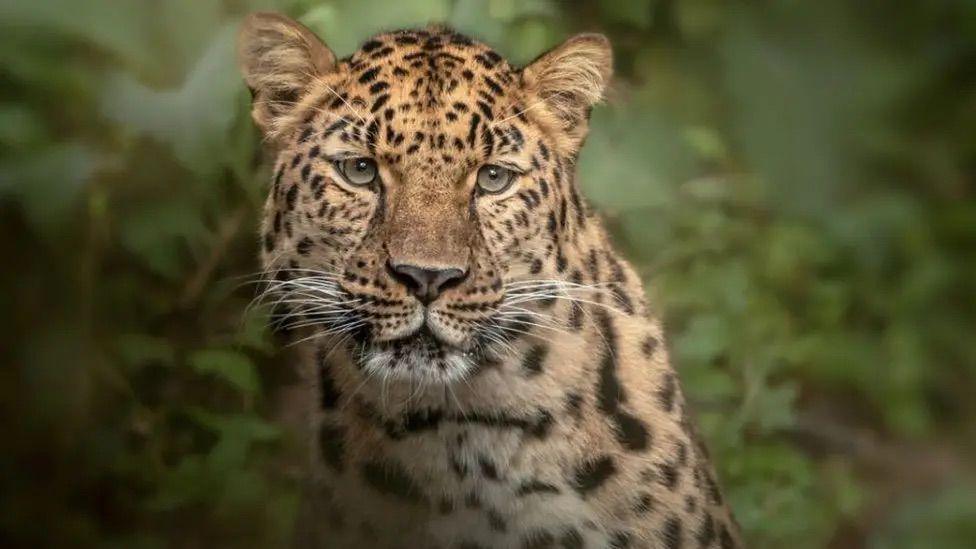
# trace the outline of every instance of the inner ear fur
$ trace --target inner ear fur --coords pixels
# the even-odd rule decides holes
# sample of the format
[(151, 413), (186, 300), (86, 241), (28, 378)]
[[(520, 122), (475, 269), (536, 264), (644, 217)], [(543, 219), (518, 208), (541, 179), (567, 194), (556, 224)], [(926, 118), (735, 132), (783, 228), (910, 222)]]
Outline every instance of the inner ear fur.
[(252, 117), (259, 128), (268, 136), (273, 136), (281, 127), (280, 121), (298, 102), (316, 78), (336, 71), (336, 58), (333, 52), (307, 27), (287, 17), (273, 13), (255, 13), (247, 16), (240, 29), (238, 39), (238, 62), (246, 84), (252, 93)]
[(613, 73), (612, 50), (609, 40), (601, 34), (586, 33), (573, 36), (558, 46), (542, 55), (522, 70), (523, 86), (532, 101), (543, 102), (544, 110), (562, 130), (571, 130), (584, 125), (592, 106), (602, 99)]

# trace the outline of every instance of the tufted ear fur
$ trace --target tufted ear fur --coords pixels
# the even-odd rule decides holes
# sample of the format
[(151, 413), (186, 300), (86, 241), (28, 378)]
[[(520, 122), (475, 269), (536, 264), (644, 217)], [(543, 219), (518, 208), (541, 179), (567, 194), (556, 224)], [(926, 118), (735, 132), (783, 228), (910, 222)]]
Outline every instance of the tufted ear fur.
[(608, 39), (600, 34), (586, 33), (574, 36), (538, 58), (523, 69), (523, 84), (531, 99), (544, 102), (546, 113), (555, 119), (563, 130), (571, 130), (583, 125), (592, 106), (601, 100), (612, 74), (612, 50)]
[(247, 17), (240, 28), (238, 40), (238, 60), (245, 81), (252, 93), (253, 102), (252, 117), (260, 129), (268, 136), (274, 135), (279, 128), (281, 118), (291, 110), (316, 78), (336, 70), (336, 58), (333, 52), (306, 27), (287, 17), (272, 13), (254, 13)]

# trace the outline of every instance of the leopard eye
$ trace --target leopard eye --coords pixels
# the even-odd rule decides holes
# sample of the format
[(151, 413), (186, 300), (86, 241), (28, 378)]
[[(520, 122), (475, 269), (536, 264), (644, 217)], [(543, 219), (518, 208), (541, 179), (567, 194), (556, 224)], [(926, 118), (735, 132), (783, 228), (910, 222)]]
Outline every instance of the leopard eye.
[(515, 172), (509, 169), (496, 165), (485, 165), (478, 170), (477, 177), (477, 184), (482, 191), (489, 194), (497, 194), (502, 192), (508, 188), (515, 179)]
[(351, 184), (359, 186), (363, 186), (368, 185), (374, 182), (378, 173), (378, 169), (375, 161), (371, 159), (362, 157), (339, 160), (335, 163), (336, 168), (347, 181)]

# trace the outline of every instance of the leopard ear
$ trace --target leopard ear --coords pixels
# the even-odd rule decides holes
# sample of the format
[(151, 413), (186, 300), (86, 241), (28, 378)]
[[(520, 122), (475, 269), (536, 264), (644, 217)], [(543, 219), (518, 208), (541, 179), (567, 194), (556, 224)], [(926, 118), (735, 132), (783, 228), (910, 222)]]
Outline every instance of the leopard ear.
[(252, 118), (266, 135), (273, 135), (279, 128), (279, 120), (292, 109), (316, 78), (336, 70), (336, 58), (333, 52), (310, 30), (296, 21), (274, 13), (254, 13), (247, 17), (240, 28), (238, 40), (238, 60), (245, 81), (252, 93)]
[(574, 36), (538, 58), (523, 69), (523, 85), (533, 99), (544, 103), (547, 112), (556, 118), (564, 128), (572, 128), (585, 121), (592, 106), (601, 100), (612, 75), (612, 52), (609, 40), (601, 34), (586, 33)]

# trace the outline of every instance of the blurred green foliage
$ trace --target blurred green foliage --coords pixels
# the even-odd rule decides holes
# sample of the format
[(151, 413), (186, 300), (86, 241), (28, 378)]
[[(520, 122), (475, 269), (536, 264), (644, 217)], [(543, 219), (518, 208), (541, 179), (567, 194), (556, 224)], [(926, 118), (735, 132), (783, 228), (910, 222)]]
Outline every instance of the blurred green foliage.
[(754, 547), (971, 547), (976, 535), (976, 398), (976, 200), (976, 3), (950, 0), (820, 1), (620, 0), (616, 1), (478, 0), (168, 0), (164, 2), (36, 0), (0, 3), (0, 250), (3, 254), (0, 395), (4, 443), (0, 451), (0, 544), (6, 547), (272, 547), (286, 545), (297, 500), (300, 463), (295, 442), (275, 423), (276, 392), (294, 380), (257, 316), (243, 314), (253, 291), (241, 283), (256, 271), (256, 223), (267, 175), (233, 58), (234, 25), (248, 10), (273, 8), (300, 18), (343, 55), (375, 31), (443, 20), (487, 42), (520, 64), (579, 29), (605, 31), (615, 43), (618, 78), (607, 106), (597, 110), (579, 171), (588, 195), (604, 212), (620, 246), (645, 275), (653, 303), (666, 316), (673, 352), (747, 537)]

